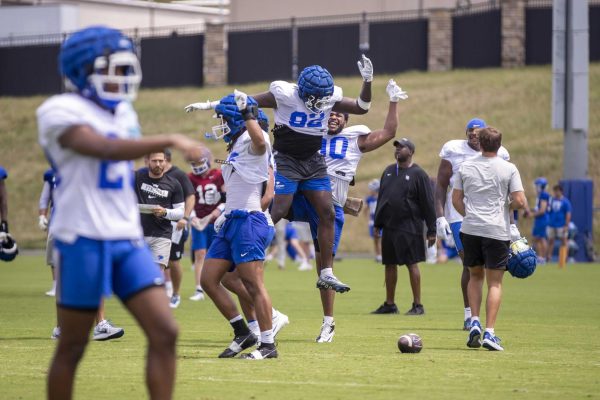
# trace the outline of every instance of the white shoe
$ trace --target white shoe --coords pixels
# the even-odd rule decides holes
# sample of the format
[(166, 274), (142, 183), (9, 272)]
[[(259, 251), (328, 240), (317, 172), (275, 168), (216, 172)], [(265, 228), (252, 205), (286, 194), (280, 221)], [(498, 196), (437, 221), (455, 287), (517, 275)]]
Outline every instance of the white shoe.
[(194, 295), (189, 298), (190, 300), (195, 301), (201, 301), (205, 299), (204, 293), (203, 291), (199, 291), (197, 290)]
[(288, 316), (276, 310), (275, 311), (272, 316), (272, 327), (273, 337), (276, 337), (279, 332), (285, 325), (289, 324), (289, 320)]
[(46, 292), (45, 293), (46, 296), (55, 297), (56, 293), (56, 292), (55, 288), (52, 288), (52, 289)]
[(169, 304), (170, 308), (175, 309), (179, 307), (181, 300), (179, 295), (173, 295), (170, 300)]
[(58, 327), (54, 327), (52, 332), (51, 339), (56, 340), (58, 340), (60, 337), (61, 332), (60, 327), (56, 326)]
[(308, 271), (312, 270), (312, 264), (308, 262), (304, 261), (305, 262), (302, 262), (298, 268), (299, 271)]
[(375, 260), (377, 263), (381, 263), (382, 261), (382, 256), (380, 255), (376, 255)]
[(124, 335), (124, 329), (119, 327), (115, 327), (107, 320), (103, 320), (94, 328), (93, 335), (93, 340), (100, 341), (109, 340), (119, 338)]
[(322, 326), (321, 327), (320, 333), (316, 340), (317, 343), (325, 343), (332, 342), (335, 334), (335, 322), (331, 323), (333, 324), (328, 324), (324, 322)]

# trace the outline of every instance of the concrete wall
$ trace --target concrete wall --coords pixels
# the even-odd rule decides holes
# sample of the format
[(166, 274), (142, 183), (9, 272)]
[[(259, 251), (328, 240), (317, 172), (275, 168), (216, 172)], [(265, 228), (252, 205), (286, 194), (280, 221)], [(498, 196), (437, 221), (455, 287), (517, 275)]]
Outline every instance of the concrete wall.
[(78, 28), (79, 14), (78, 6), (68, 5), (57, 5), (47, 5), (36, 7), (25, 6), (5, 7), (0, 7), (0, 38), (14, 36), (19, 36), (36, 35), (42, 33), (57, 33), (65, 31), (71, 31)]

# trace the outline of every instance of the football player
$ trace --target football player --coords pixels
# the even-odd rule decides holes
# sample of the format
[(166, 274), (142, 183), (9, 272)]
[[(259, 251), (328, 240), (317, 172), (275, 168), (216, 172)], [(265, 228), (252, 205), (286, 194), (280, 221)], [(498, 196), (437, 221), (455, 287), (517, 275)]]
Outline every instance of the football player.
[[(56, 186), (55, 174), (53, 170), (50, 168), (43, 173), (43, 184), (39, 202), (38, 225), (40, 229), (45, 232), (47, 231), (48, 227), (50, 213), (49, 212), (52, 206), (52, 202), (53, 192)], [(46, 251), (46, 264), (50, 267), (52, 275), (53, 284), (51, 289), (45, 293), (48, 296), (55, 297), (56, 283), (53, 254), (53, 242), (52, 237), (49, 233), (47, 236)]]
[(380, 234), (375, 235), (374, 224), (374, 217), (377, 204), (379, 188), (380, 188), (380, 183), (379, 179), (373, 179), (368, 183), (369, 195), (365, 198), (365, 202), (367, 206), (365, 210), (368, 216), (369, 236), (373, 239), (374, 245), (375, 257), (375, 261), (379, 263), (382, 261), (381, 250), (381, 238)]
[[(438, 169), (435, 191), (435, 198), (437, 234), (439, 238), (448, 242), (448, 238), (451, 234), (461, 260), (464, 260), (464, 253), (459, 234), (463, 218), (455, 209), (452, 204), (452, 191), (453, 179), (463, 162), (481, 155), (481, 151), (476, 129), (483, 128), (487, 126), (484, 120), (477, 118), (472, 118), (467, 124), (465, 129), (466, 139), (450, 140), (443, 145), (439, 155), (441, 159)], [(469, 330), (471, 322), (471, 311), (469, 304), (467, 290), (470, 275), (467, 267), (463, 267), (461, 279), (461, 285), (464, 307), (464, 317), (463, 330)], [(498, 156), (507, 161), (510, 159), (508, 151), (502, 145), (498, 151)], [(518, 230), (514, 224), (511, 227), (511, 232), (515, 231), (518, 235)]]
[[(350, 182), (354, 179), (359, 162), (363, 155), (380, 147), (394, 138), (398, 124), (397, 109), (397, 101), (407, 99), (407, 95), (392, 78), (388, 84), (386, 90), (390, 99), (387, 116), (383, 128), (372, 132), (366, 125), (357, 125), (346, 127), (348, 120), (348, 114), (332, 111), (328, 120), (328, 133), (322, 139), (321, 153), (326, 162), (328, 178), (331, 184), (335, 214), (335, 232), (332, 255), (327, 260), (323, 258), (322, 247), (318, 231), (320, 227), (319, 215), (302, 193), (296, 194), (292, 207), (293, 219), (309, 222), (317, 254), (317, 274), (321, 274), (323, 269), (333, 265), (333, 257), (337, 250), (341, 237), (344, 221), (344, 213), (343, 208), (347, 198)], [(332, 342), (335, 331), (335, 324), (333, 316), (333, 311), (335, 291), (328, 287), (321, 287), (320, 293), (324, 316), (320, 332), (315, 341), (320, 342)]]
[(7, 261), (12, 261), (18, 255), (18, 248), (16, 242), (9, 233), (8, 224), (8, 196), (6, 188), (5, 181), (7, 179), (8, 175), (7, 171), (0, 165), (0, 260)]
[(547, 179), (543, 177), (538, 177), (534, 182), (537, 196), (536, 201), (536, 205), (532, 213), (534, 220), (532, 233), (533, 241), (536, 253), (539, 255), (537, 261), (539, 263), (545, 263), (548, 244), (548, 239), (547, 229), (549, 221), (549, 210), (550, 194), (546, 191), (547, 183)]
[(75, 32), (62, 44), (59, 55), (59, 68), (73, 92), (52, 96), (37, 109), (39, 141), (56, 174), (57, 186), (54, 195), (55, 209), (50, 227), (58, 253), (57, 274), (58, 280), (56, 297), (61, 333), (49, 370), (47, 391), (49, 399), (72, 399), (75, 372), (85, 350), (95, 314), (104, 296), (115, 293), (139, 323), (148, 340), (146, 380), (150, 398), (171, 398), (174, 384), (178, 328), (164, 294), (162, 274), (144, 243), (132, 179), (132, 160), (154, 151), (170, 147), (186, 152), (200, 144), (182, 135), (172, 134), (140, 138), (137, 116), (130, 103), (136, 96), (141, 77), (141, 71), (133, 42), (117, 30), (102, 26), (93, 26)]

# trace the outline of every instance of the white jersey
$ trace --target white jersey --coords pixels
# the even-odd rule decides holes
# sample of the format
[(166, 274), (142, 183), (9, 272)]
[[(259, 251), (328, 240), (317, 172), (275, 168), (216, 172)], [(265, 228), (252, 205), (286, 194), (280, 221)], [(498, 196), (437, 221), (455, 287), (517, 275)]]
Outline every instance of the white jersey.
[(334, 204), (343, 206), (346, 200), (349, 184), (355, 175), (359, 163), (363, 155), (358, 145), (358, 138), (371, 132), (367, 126), (363, 125), (356, 125), (343, 129), (340, 133), (333, 135), (326, 134), (323, 138), (320, 152), (325, 158), (326, 163), (332, 186), (332, 192)]
[[(473, 150), (468, 144), (468, 140), (452, 140), (445, 143), (440, 152), (439, 157), (450, 162), (452, 166), (452, 175), (450, 179), (449, 188), (447, 195), (444, 213), (444, 215), (449, 223), (459, 222), (463, 220), (463, 218), (455, 209), (452, 204), (452, 189), (454, 185), (454, 181), (457, 173), (464, 161), (473, 159), (481, 155), (481, 151)], [(510, 159), (508, 151), (502, 145), (498, 151), (499, 157), (507, 161)]]
[(131, 161), (108, 161), (80, 154), (68, 148), (63, 148), (58, 140), (71, 126), (82, 125), (90, 126), (97, 133), (105, 137), (122, 138), (131, 138), (139, 135), (139, 127), (136, 114), (128, 103), (121, 103), (114, 115), (89, 100), (73, 92), (48, 98), (37, 110), (39, 142), (57, 173), (57, 186), (54, 192), (54, 212), (50, 232), (55, 237), (62, 241), (73, 242), (80, 236), (97, 240), (117, 240), (142, 239), (142, 233), (133, 182), (133, 166)]
[[(271, 147), (269, 137), (267, 133), (263, 131), (263, 135), (267, 145), (267, 149), (265, 153), (261, 155), (255, 155), (250, 152), (252, 141), (249, 133), (246, 130), (235, 142), (225, 163), (222, 167), (222, 173), (227, 191), (227, 196), (225, 206), (225, 213), (238, 209), (250, 211), (262, 211), (261, 202), (263, 185), (269, 178), (269, 165), (271, 165)], [(269, 214), (265, 213), (269, 224), (273, 225)]]
[(275, 81), (271, 83), (269, 90), (275, 98), (277, 106), (274, 110), (274, 119), (276, 125), (284, 125), (299, 133), (316, 136), (321, 136), (327, 133), (327, 126), (330, 113), (335, 103), (341, 101), (343, 97), (343, 90), (339, 87), (334, 85), (334, 91), (328, 103), (326, 104), (321, 113), (314, 113), (308, 109), (298, 94), (298, 85), (284, 81)]

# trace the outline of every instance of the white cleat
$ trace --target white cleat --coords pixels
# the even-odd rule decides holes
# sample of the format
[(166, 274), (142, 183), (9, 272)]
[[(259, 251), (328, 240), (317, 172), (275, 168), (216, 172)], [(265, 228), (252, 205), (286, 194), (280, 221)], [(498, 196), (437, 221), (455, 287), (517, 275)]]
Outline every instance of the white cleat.
[(58, 327), (54, 327), (52, 332), (51, 339), (56, 340), (58, 340), (60, 337), (61, 332), (60, 327), (56, 326)]
[(289, 323), (289, 317), (286, 315), (276, 310), (275, 311), (272, 316), (272, 327), (273, 337), (276, 337), (280, 330)]
[(194, 295), (189, 298), (190, 300), (195, 301), (201, 301), (205, 299), (205, 296), (203, 291), (196, 291)]
[(321, 327), (321, 330), (319, 335), (316, 339), (317, 344), (318, 343), (328, 343), (333, 341), (333, 338), (335, 334), (335, 321), (331, 324), (325, 323), (325, 321)]
[(170, 308), (175, 309), (179, 307), (181, 300), (179, 295), (173, 295), (170, 300), (169, 304)]
[(93, 335), (93, 340), (102, 341), (120, 338), (124, 335), (124, 329), (119, 327), (115, 327), (107, 320), (103, 320), (94, 328)]

